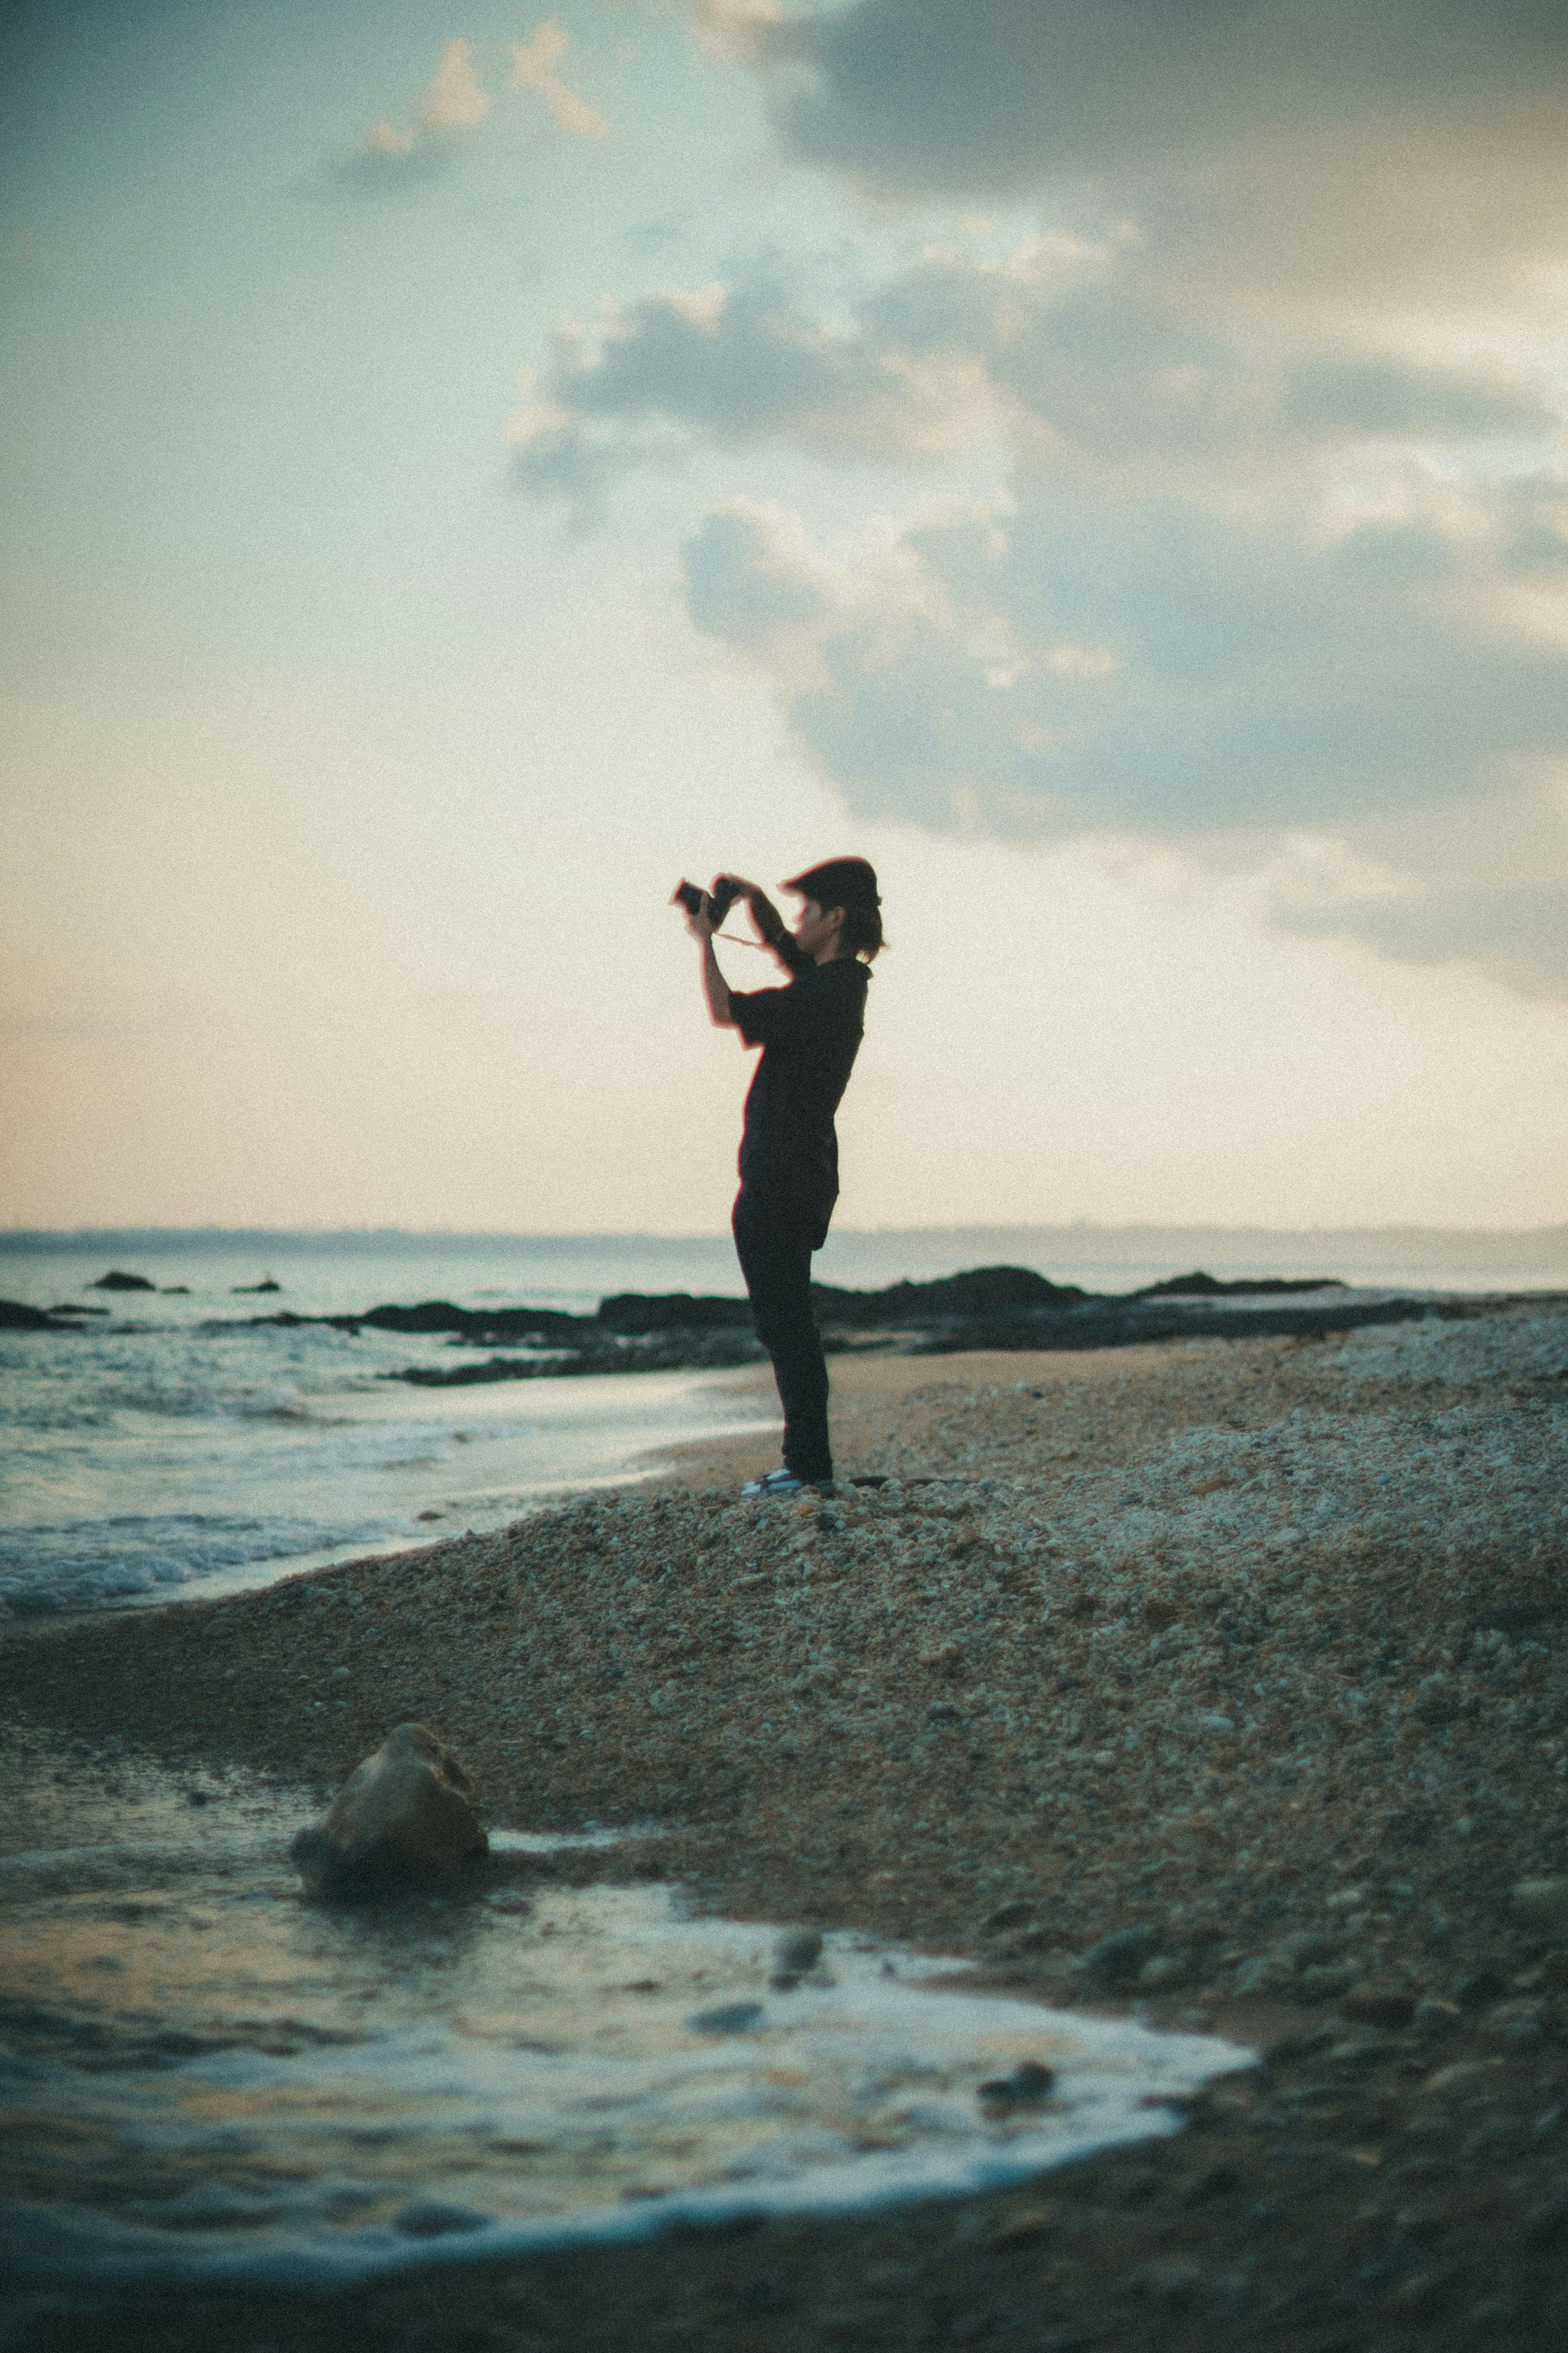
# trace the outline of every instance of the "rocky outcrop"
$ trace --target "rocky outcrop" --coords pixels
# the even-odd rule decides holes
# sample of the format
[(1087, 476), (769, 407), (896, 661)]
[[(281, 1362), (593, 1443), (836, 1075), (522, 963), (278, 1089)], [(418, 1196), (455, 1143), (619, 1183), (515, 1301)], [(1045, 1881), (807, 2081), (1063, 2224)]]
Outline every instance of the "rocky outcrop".
[(1194, 1297), (1255, 1296), (1347, 1288), (1342, 1279), (1326, 1277), (1218, 1280), (1202, 1270), (1146, 1285), (1131, 1295), (1140, 1299)]
[(121, 1292), (137, 1291), (153, 1292), (156, 1287), (148, 1278), (120, 1271), (110, 1271), (89, 1287)]
[(396, 1726), (341, 1788), (321, 1825), (301, 1830), (290, 1843), (290, 1856), (311, 1892), (347, 1895), (395, 1891), (400, 1887), (451, 1885), (488, 1853), (488, 1841), (475, 1809), (473, 1789), (468, 1776), (445, 1745), (423, 1725), (407, 1721)]
[(79, 1328), (73, 1324), (52, 1314), (19, 1302), (0, 1299), (0, 1331), (37, 1330), (41, 1331), (68, 1331)]

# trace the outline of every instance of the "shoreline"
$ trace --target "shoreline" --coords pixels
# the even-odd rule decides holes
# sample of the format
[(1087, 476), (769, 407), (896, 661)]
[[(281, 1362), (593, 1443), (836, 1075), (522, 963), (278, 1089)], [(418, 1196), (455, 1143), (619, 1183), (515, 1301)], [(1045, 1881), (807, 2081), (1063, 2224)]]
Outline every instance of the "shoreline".
[[(243, 1763), (329, 1790), (401, 1715), (430, 1721), (468, 1766), (493, 1816), (540, 1830), (658, 1818), (669, 1833), (645, 1866), (729, 1915), (860, 1927), (981, 1960), (987, 1981), (1063, 2004), (1144, 2002), (1152, 2021), (1255, 2038), (1265, 2065), (1216, 2088), (1184, 2133), (1008, 2191), (878, 2217), (685, 2235), (607, 2264), (555, 2258), (444, 2272), (379, 2298), (273, 2300), (269, 2322), (211, 2295), (160, 2317), (161, 2346), (222, 2331), (258, 2348), (287, 2322), (294, 2343), (435, 2345), (456, 2295), (476, 2344), (796, 2348), (836, 2340), (832, 2315), (854, 2312), (857, 2344), (949, 2343), (921, 2314), (985, 2315), (987, 2342), (1205, 2348), (1556, 2345), (1568, 2305), (1552, 2237), (1568, 2217), (1568, 1924), (1523, 1912), (1511, 1889), (1568, 1870), (1568, 1761), (1559, 1736), (1568, 1687), (1561, 1372), (1525, 1336), (1549, 1322), (1524, 1307), (1446, 1336), (1398, 1330), (1355, 1343), (1197, 1341), (1083, 1356), (837, 1357), (833, 1367), (839, 1470), (931, 1480), (795, 1505), (737, 1505), (735, 1473), (773, 1459), (776, 1431), (687, 1446), (635, 1490), (573, 1502), (500, 1533), (301, 1576), (252, 1596), (28, 1626), (0, 1652), (14, 1706), (33, 1721), (184, 1761)], [(789, 2275), (774, 2312), (756, 2284)]]

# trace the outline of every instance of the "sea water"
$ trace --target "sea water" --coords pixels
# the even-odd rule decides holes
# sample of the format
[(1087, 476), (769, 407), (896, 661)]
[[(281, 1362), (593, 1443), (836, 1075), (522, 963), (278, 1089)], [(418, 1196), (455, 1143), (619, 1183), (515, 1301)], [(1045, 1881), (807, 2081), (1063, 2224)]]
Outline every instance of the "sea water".
[[(674, 1884), (613, 1883), (616, 1864), (658, 1852), (657, 1834), (604, 1839), (605, 1883), (566, 1888), (538, 1872), (553, 1850), (596, 1842), (492, 1833), (497, 1862), (473, 1895), (343, 1908), (308, 1900), (286, 1860), (286, 1838), (309, 1810), (303, 1795), (237, 1773), (172, 1776), (146, 1759), (88, 1757), (37, 1734), (2, 1757), (7, 1797), (0, 1820), (0, 2260), (14, 2295), (95, 2282), (243, 2279), (321, 2285), (402, 2266), (645, 2234), (674, 2222), (792, 2211), (838, 2211), (1004, 2185), (1084, 2154), (1174, 2129), (1181, 2097), (1252, 2054), (1208, 2037), (1155, 2032), (1133, 2019), (1096, 2020), (967, 1989), (963, 1966), (849, 1932), (828, 1935), (819, 1962), (795, 1983), (776, 1978), (773, 1928), (693, 1915)], [(1055, 2072), (1048, 2093), (1010, 2105), (983, 2092), (1027, 2063)]]
[[(531, 1306), (589, 1314), (609, 1292), (741, 1292), (729, 1238), (457, 1238), (152, 1235), (103, 1238), (83, 1248), (0, 1235), (0, 1294), (37, 1307), (99, 1308), (70, 1333), (0, 1333), (0, 1613), (11, 1618), (216, 1593), (353, 1556), (501, 1525), (565, 1493), (647, 1472), (672, 1445), (777, 1421), (773, 1395), (703, 1372), (578, 1377), (451, 1389), (416, 1388), (386, 1376), (461, 1363), (447, 1336), (278, 1325), (257, 1317), (363, 1314), (375, 1305), (443, 1299), (471, 1309)], [(1118, 1259), (1112, 1235), (1058, 1233), (1047, 1253), (1038, 1233), (996, 1229), (905, 1235), (835, 1232), (816, 1263), (820, 1280), (854, 1288), (933, 1277), (985, 1262), (1016, 1262), (1092, 1291), (1130, 1291), (1190, 1267), (1201, 1241), (1215, 1275), (1336, 1273), (1332, 1253), (1259, 1254), (1257, 1239), (1173, 1236), (1160, 1256), (1150, 1235)], [(1479, 1249), (1419, 1261), (1406, 1237), (1383, 1262), (1350, 1243), (1342, 1271), (1385, 1289), (1521, 1288), (1554, 1271)], [(102, 1293), (95, 1284), (110, 1266), (142, 1276), (153, 1290)]]
[[(0, 1293), (37, 1306), (106, 1307), (69, 1333), (0, 1332), (0, 1611), (12, 1618), (236, 1588), (355, 1555), (504, 1525), (563, 1493), (635, 1475), (671, 1446), (775, 1420), (774, 1401), (699, 1372), (590, 1376), (448, 1389), (414, 1387), (388, 1376), (460, 1362), (447, 1337), (252, 1321), (283, 1308), (300, 1316), (342, 1314), (437, 1297), (473, 1308), (533, 1305), (588, 1314), (610, 1289), (717, 1288), (701, 1261), (578, 1251), (549, 1265), (470, 1255), (273, 1254), (266, 1263), (216, 1250), (151, 1252), (124, 1269), (157, 1282), (153, 1292), (101, 1293), (102, 1254), (0, 1253)], [(282, 1287), (257, 1297), (236, 1293), (267, 1277)]]

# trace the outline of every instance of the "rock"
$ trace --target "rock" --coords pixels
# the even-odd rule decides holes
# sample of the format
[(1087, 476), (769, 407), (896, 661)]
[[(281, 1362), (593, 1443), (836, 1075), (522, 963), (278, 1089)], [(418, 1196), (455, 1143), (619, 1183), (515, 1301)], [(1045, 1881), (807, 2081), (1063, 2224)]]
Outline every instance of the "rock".
[(378, 1750), (362, 1763), (336, 1797), (322, 1825), (298, 1832), (289, 1852), (309, 1886), (325, 1893), (348, 1893), (409, 1884), (449, 1884), (488, 1852), (488, 1841), (475, 1811), (468, 1778), (444, 1745), (421, 1725), (407, 1722), (395, 1727)]
[(0, 1330), (68, 1331), (79, 1328), (71, 1323), (58, 1319), (56, 1315), (18, 1302), (0, 1299)]
[(1021, 1927), (1033, 1919), (1036, 1906), (1027, 1899), (1014, 1899), (1004, 1903), (990, 1914), (983, 1924), (983, 1933), (989, 1935), (999, 1934), (1014, 1928)]
[(752, 2031), (761, 2022), (763, 2016), (763, 2004), (753, 2000), (725, 2004), (694, 2014), (686, 2021), (687, 2027), (694, 2031), (713, 2035), (732, 2035)]
[(153, 1292), (156, 1287), (148, 1278), (119, 1271), (110, 1271), (89, 1287), (121, 1292)]
[(1113, 1933), (1099, 1940), (1084, 1957), (1085, 1970), (1104, 1984), (1126, 1984), (1139, 1976), (1145, 1963), (1152, 1957), (1159, 1939), (1148, 1926), (1136, 1926)]
[(1358, 1973), (1352, 1963), (1332, 1963), (1301, 1968), (1297, 1981), (1297, 1989), (1302, 1998), (1308, 2000), (1322, 2000), (1343, 1994), (1355, 1981)]
[(1140, 1992), (1159, 1993), (1173, 1990), (1188, 1984), (1191, 1973), (1188, 1964), (1177, 1957), (1166, 1955), (1157, 1955), (1143, 1964), (1138, 1974), (1136, 1983)]
[(1394, 1989), (1363, 1988), (1352, 1990), (1342, 1999), (1340, 2006), (1342, 2015), (1357, 2023), (1395, 2031), (1403, 2031), (1410, 2025), (1416, 2012), (1417, 2000), (1413, 1993)]
[(1510, 2048), (1525, 2047), (1543, 2040), (1544, 2005), (1538, 2000), (1523, 1998), (1496, 2002), (1486, 2013), (1479, 2024), (1489, 2039)]
[(1280, 1939), (1274, 1948), (1275, 1957), (1288, 1967), (1298, 1969), (1335, 1960), (1340, 1949), (1334, 1939), (1318, 1931), (1304, 1930), (1292, 1933)]
[(1507, 1982), (1495, 1968), (1484, 1965), (1464, 1979), (1456, 1989), (1455, 2000), (1462, 2010), (1474, 2013), (1488, 2008), (1508, 1992)]
[(822, 1956), (823, 1937), (819, 1930), (808, 1928), (800, 1928), (780, 1935), (773, 1950), (773, 1966), (775, 1972), (794, 1978), (805, 1975), (816, 1966)]
[(1040, 2104), (1050, 2095), (1056, 2082), (1055, 2070), (1039, 2063), (1026, 2060), (1020, 2062), (1009, 2076), (982, 2082), (977, 2088), (977, 2096), (984, 2109), (998, 2116)]
[(1543, 1877), (1521, 1880), (1511, 1888), (1511, 1902), (1517, 1915), (1533, 1926), (1551, 1930), (1568, 1927), (1568, 1877)]

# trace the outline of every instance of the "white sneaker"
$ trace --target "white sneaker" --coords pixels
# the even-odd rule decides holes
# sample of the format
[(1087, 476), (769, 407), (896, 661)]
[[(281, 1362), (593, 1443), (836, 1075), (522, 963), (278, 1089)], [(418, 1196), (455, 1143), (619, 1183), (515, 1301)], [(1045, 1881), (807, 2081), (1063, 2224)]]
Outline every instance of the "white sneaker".
[(829, 1496), (835, 1489), (833, 1481), (805, 1482), (789, 1469), (780, 1469), (743, 1484), (740, 1493), (745, 1498), (789, 1497), (807, 1493)]

